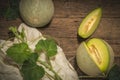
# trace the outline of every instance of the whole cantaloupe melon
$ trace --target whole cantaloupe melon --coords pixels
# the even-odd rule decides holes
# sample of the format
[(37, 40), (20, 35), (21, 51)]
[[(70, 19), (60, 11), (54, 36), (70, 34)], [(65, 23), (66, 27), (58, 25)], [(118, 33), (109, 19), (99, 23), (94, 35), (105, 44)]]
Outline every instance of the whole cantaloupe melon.
[(52, 17), (54, 13), (54, 5), (52, 1), (53, 0), (21, 0), (20, 3), (20, 14), (24, 22), (29, 25), (33, 27), (42, 27), (49, 23), (52, 18)]

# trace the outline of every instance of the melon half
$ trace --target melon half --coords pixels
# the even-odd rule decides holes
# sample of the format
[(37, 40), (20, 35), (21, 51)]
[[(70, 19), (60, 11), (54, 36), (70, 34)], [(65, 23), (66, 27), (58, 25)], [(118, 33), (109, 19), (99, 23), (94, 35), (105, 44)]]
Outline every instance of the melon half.
[(95, 38), (93, 38), (86, 42), (82, 42), (78, 48), (77, 51), (76, 57), (77, 63), (80, 69), (85, 73), (91, 76), (106, 75), (104, 74), (108, 73), (109, 70), (112, 66), (114, 59), (114, 53), (112, 49), (108, 43), (101, 39)]

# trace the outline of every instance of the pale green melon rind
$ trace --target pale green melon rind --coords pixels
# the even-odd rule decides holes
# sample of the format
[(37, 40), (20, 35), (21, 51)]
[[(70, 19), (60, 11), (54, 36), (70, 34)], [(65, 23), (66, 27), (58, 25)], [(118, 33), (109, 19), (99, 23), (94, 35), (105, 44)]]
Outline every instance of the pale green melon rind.
[(52, 18), (54, 14), (54, 5), (52, 1), (53, 0), (21, 0), (20, 2), (19, 11), (20, 9), (20, 14), (24, 22), (30, 26), (35, 27), (42, 27), (48, 24)]
[(103, 40), (103, 41), (107, 46), (109, 52), (110, 58), (109, 68), (107, 69), (106, 74), (110, 72), (108, 71), (112, 68), (114, 61), (114, 52), (112, 48), (107, 42)]
[(91, 58), (89, 54), (88, 55), (88, 50), (85, 48), (87, 47), (85, 42), (82, 42), (78, 48), (77, 50), (76, 57), (77, 64), (82, 71), (88, 75), (93, 76), (103, 75), (99, 68), (97, 66)]
[[(83, 20), (80, 25), (78, 29), (78, 35), (82, 37), (83, 38), (87, 38), (91, 35), (93, 34), (93, 33), (96, 29), (97, 28), (101, 18), (102, 14), (102, 9), (100, 8), (98, 8), (94, 10), (87, 15)], [(96, 16), (95, 15), (97, 16), (96, 20), (91, 27), (91, 29), (86, 33), (85, 34), (84, 30), (86, 27), (85, 26), (89, 20), (90, 20), (92, 16)]]
[[(93, 38), (91, 39), (86, 43), (88, 51), (88, 53), (93, 60), (101, 71), (103, 73), (105, 73), (107, 70), (109, 66), (110, 61), (109, 63), (110, 60), (109, 49), (108, 51), (107, 45), (103, 42), (104, 41), (98, 38)], [(100, 54), (103, 62), (101, 63), (103, 64), (98, 65), (100, 64), (96, 64), (98, 63), (91, 57), (93, 56), (89, 54), (91, 54), (88, 48), (89, 47), (92, 45), (95, 45), (97, 49), (98, 50), (100, 51), (98, 52), (102, 54)]]

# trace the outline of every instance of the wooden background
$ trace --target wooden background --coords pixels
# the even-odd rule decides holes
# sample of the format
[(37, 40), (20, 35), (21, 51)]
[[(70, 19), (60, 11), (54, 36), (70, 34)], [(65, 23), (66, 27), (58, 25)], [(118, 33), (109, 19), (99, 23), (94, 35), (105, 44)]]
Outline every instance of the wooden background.
[[(109, 43), (113, 49), (115, 53), (115, 64), (116, 62), (119, 66), (120, 64), (120, 0), (52, 0), (54, 1), (55, 11), (53, 18), (51, 22), (47, 27), (43, 28), (36, 28), (44, 34), (47, 35), (49, 35), (56, 38), (59, 44), (63, 49), (68, 60), (69, 60), (76, 70), (78, 72), (79, 76), (85, 76), (85, 74), (80, 70), (76, 64), (75, 57), (76, 52), (77, 48), (83, 39), (80, 39), (77, 35), (77, 30), (80, 24), (83, 19), (89, 12), (98, 7), (102, 7), (103, 9), (103, 13), (101, 21), (98, 28), (90, 38), (96, 37), (99, 38), (103, 39)], [(0, 39), (7, 39), (8, 37), (8, 29), (11, 25), (16, 26), (18, 27), (22, 22), (20, 18), (16, 19), (17, 20), (8, 21), (3, 18), (0, 18)], [(7, 5), (6, 2), (8, 0), (1, 0), (0, 3), (0, 8), (4, 7)], [(93, 80), (95, 79), (84, 77), (86, 78), (82, 78), (79, 80)], [(96, 79), (95, 80), (104, 80), (102, 79), (94, 78)]]

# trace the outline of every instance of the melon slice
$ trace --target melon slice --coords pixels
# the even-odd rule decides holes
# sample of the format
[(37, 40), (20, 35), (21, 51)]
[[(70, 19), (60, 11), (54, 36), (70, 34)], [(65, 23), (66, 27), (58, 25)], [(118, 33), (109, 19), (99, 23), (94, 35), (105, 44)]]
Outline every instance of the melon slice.
[(78, 35), (82, 37), (83, 38), (88, 38), (96, 29), (100, 21), (102, 13), (102, 9), (100, 8), (98, 8), (94, 10), (85, 17), (80, 25), (80, 27), (78, 29)]

